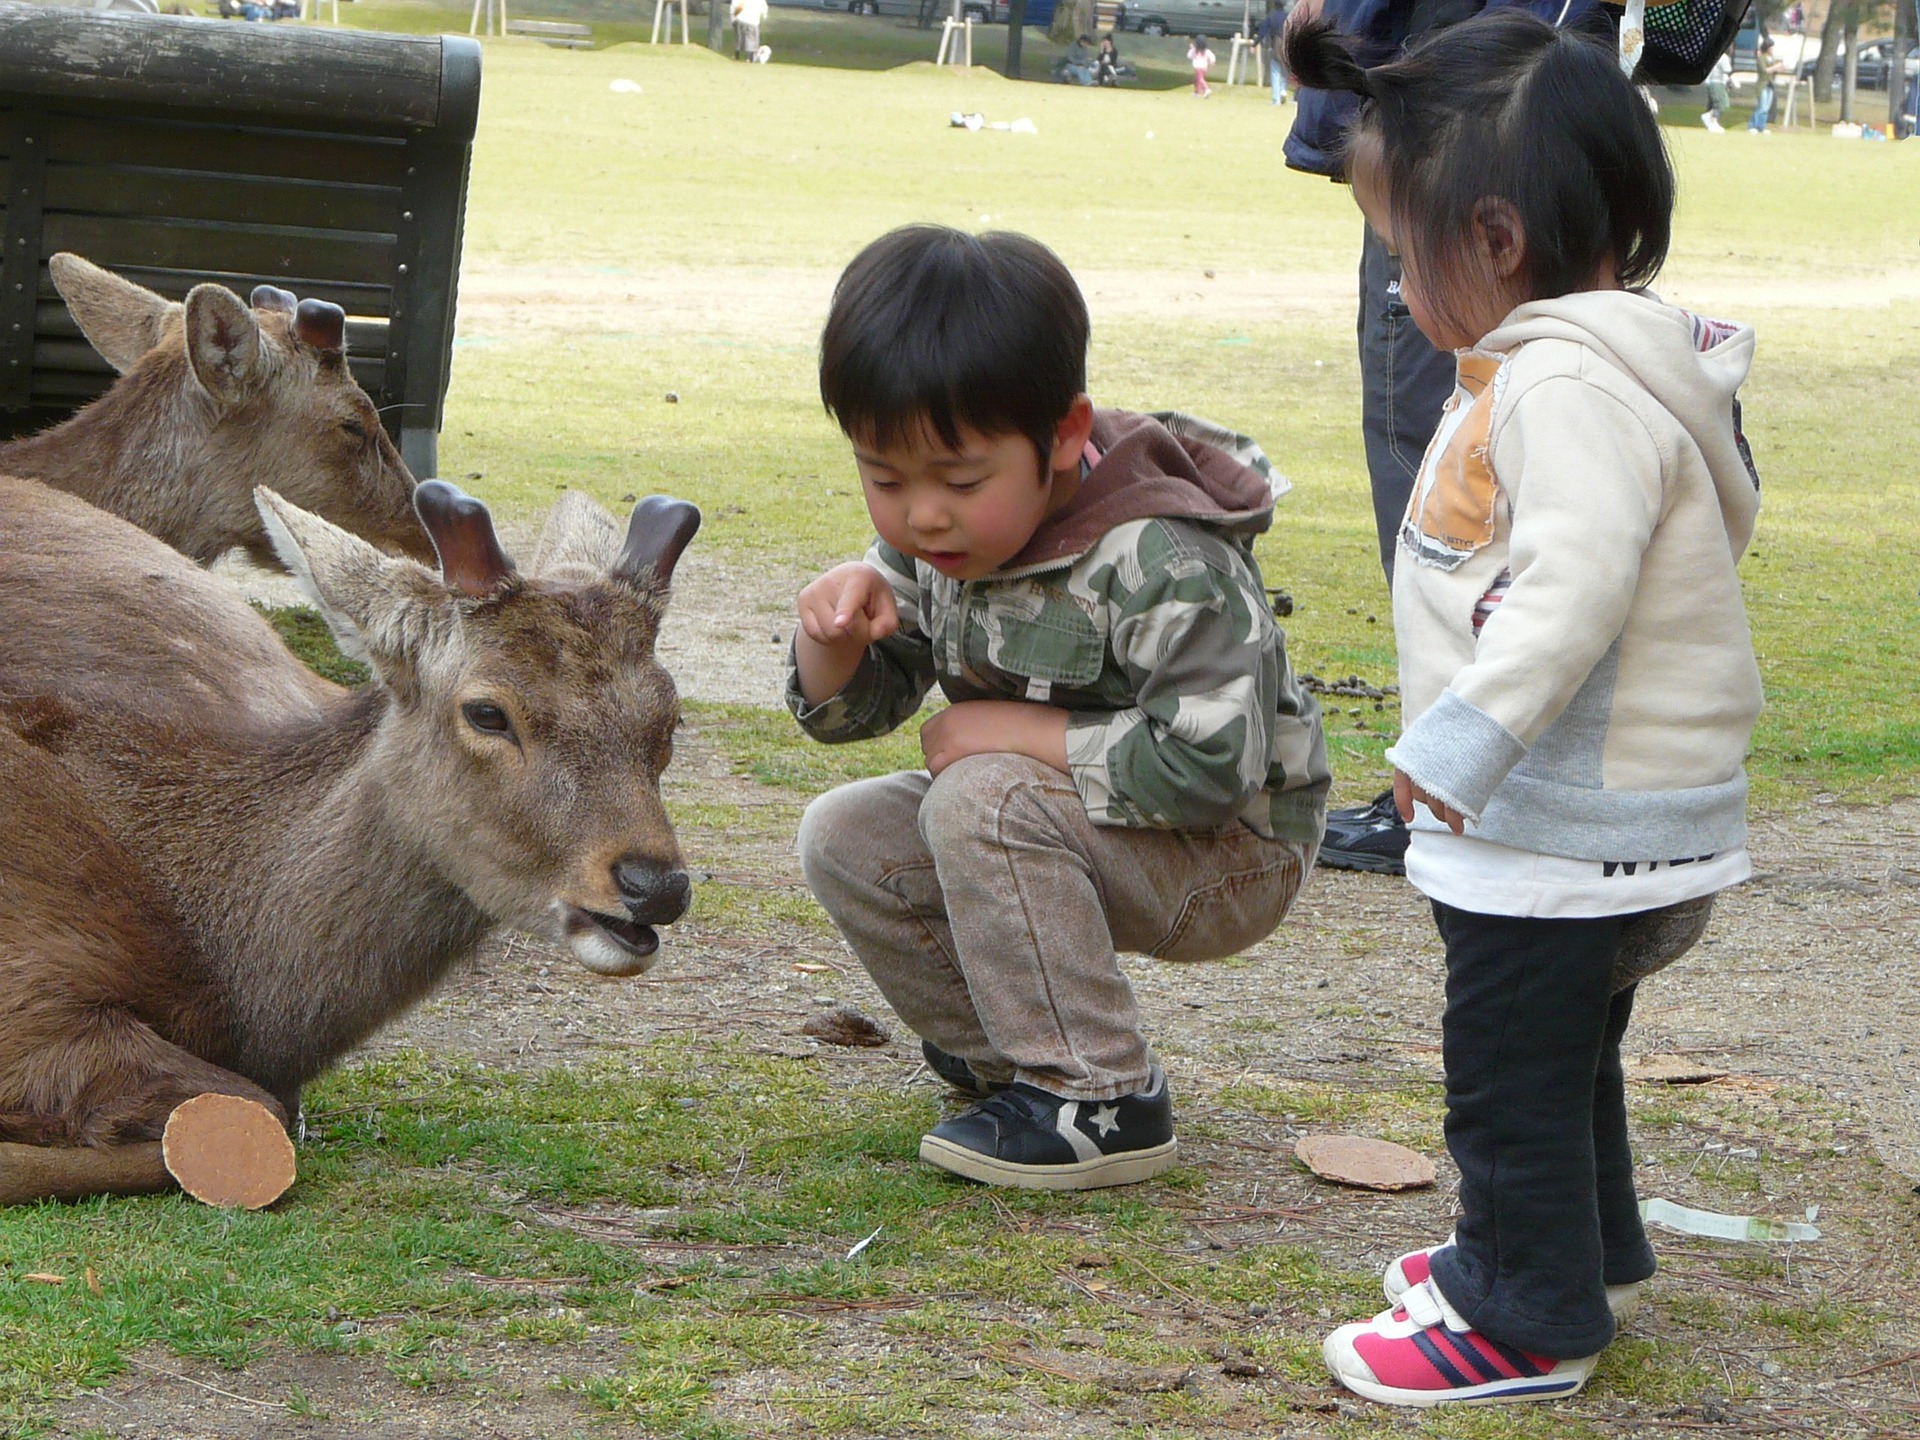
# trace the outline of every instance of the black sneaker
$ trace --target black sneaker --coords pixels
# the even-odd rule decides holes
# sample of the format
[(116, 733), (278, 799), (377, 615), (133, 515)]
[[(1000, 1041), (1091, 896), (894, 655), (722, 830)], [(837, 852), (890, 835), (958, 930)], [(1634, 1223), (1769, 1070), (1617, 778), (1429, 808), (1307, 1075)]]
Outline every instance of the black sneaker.
[(1177, 1142), (1173, 1134), (1170, 1097), (1163, 1072), (1156, 1067), (1147, 1090), (1106, 1101), (1074, 1101), (1020, 1082), (939, 1125), (921, 1139), (920, 1159), (953, 1173), (988, 1184), (1052, 1190), (1088, 1189), (1131, 1183), (1155, 1176), (1176, 1163)]
[(923, 1038), (921, 1047), (926, 1066), (955, 1091), (974, 1099), (986, 1099), (1005, 1087), (984, 1082), (972, 1069), (967, 1061), (936, 1046)]
[(1397, 875), (1404, 874), (1404, 858), (1408, 843), (1408, 828), (1399, 816), (1391, 789), (1366, 806), (1334, 810), (1328, 812), (1325, 836), (1318, 853), (1318, 864), (1333, 868)]

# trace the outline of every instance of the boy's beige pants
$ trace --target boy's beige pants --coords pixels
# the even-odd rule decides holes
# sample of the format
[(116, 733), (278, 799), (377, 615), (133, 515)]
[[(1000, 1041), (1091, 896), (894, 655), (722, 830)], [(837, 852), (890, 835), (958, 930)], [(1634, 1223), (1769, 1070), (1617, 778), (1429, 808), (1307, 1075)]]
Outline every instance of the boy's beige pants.
[(1240, 824), (1216, 833), (1095, 826), (1068, 775), (1024, 756), (988, 753), (954, 762), (936, 779), (914, 771), (850, 784), (816, 798), (801, 820), (798, 843), (803, 874), (819, 900), (901, 1019), (924, 1039), (966, 1060), (983, 1081), (1018, 1079), (1072, 1099), (1104, 1101), (1145, 1088), (1154, 1059), (1116, 950), (1182, 961), (1228, 957), (1269, 935), (1287, 913), (1314, 858), (1311, 844), (1262, 837)]

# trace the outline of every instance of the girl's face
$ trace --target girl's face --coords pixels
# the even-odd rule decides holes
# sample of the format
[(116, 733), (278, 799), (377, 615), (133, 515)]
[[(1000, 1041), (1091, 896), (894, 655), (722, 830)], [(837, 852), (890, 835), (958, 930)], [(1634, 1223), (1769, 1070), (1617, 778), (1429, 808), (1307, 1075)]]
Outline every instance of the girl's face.
[(1476, 285), (1461, 284), (1444, 304), (1436, 304), (1434, 277), (1420, 256), (1411, 252), (1394, 232), (1391, 204), (1380, 183), (1382, 168), (1370, 154), (1364, 138), (1351, 158), (1350, 171), (1353, 194), (1366, 219), (1401, 264), (1400, 296), (1418, 329), (1438, 350), (1449, 351), (1471, 347), (1492, 330), (1526, 297), (1518, 279), (1525, 239), (1510, 226), (1501, 237), (1490, 238), (1482, 224), (1469, 251), (1480, 251)]

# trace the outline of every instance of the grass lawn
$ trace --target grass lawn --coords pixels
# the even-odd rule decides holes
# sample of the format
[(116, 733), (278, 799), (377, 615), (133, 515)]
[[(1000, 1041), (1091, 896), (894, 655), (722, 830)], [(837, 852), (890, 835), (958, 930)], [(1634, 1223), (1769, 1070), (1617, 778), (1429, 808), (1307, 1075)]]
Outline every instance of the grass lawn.
[[(1207, 1226), (1232, 1224), (1198, 1166), (1136, 1191), (1063, 1198), (956, 1189), (903, 1158), (934, 1113), (927, 1088), (843, 1083), (755, 1050), (739, 1038), (621, 1042), (579, 1064), (518, 1073), (410, 1051), (353, 1064), (314, 1089), (300, 1185), (268, 1214), (230, 1216), (164, 1196), (0, 1213), (0, 1435), (51, 1433), (50, 1404), (148, 1354), (242, 1367), (274, 1351), (366, 1358), (419, 1395), (485, 1374), (494, 1346), (584, 1347), (617, 1336), (620, 1359), (572, 1385), (623, 1432), (711, 1440), (779, 1433), (840, 1436), (1053, 1433), (1029, 1415), (1089, 1416), (1084, 1434), (1141, 1436), (1276, 1435), (1559, 1436), (1617, 1434), (1625, 1416), (1751, 1395), (1703, 1349), (1732, 1326), (1844, 1371), (1888, 1316), (1863, 1300), (1771, 1304), (1778, 1254), (1697, 1259), (1716, 1287), (1685, 1300), (1688, 1345), (1627, 1339), (1607, 1365), (1598, 1412), (1452, 1415), (1425, 1423), (1331, 1408), (1314, 1346), (1326, 1318), (1362, 1313), (1375, 1281), (1306, 1240), (1206, 1249)], [(776, 63), (748, 69), (693, 48), (647, 46), (630, 6), (543, 9), (592, 17), (604, 48), (585, 53), (490, 41), (468, 216), (462, 316), (441, 469), (510, 517), (533, 516), (563, 487), (609, 502), (658, 489), (698, 501), (709, 518), (697, 546), (742, 576), (822, 565), (856, 552), (868, 533), (843, 443), (817, 404), (813, 344), (830, 279), (863, 242), (909, 219), (1026, 230), (1053, 245), (1086, 281), (1095, 319), (1092, 386), (1101, 403), (1189, 408), (1261, 438), (1295, 485), (1260, 553), (1269, 581), (1296, 597), (1290, 639), (1301, 669), (1391, 683), (1395, 664), (1360, 455), (1351, 297), (1360, 223), (1343, 190), (1281, 169), (1286, 122), (1253, 86), (1192, 101), (1172, 42), (1129, 45), (1143, 83), (1109, 93), (934, 71), (934, 37), (896, 22), (775, 9), (765, 31)], [(1920, 323), (1913, 220), (1920, 147), (1707, 135), (1682, 111), (1670, 134), (1683, 188), (1668, 294), (1760, 325), (1759, 361), (1742, 398), (1768, 498), (1745, 580), (1770, 700), (1752, 763), (1763, 807), (1913, 792), (1920, 754), (1912, 691), (1919, 525), (1912, 503)], [(682, 793), (681, 825), (710, 846), (784, 846), (803, 796), (853, 765), (903, 764), (913, 746), (822, 756), (770, 708), (692, 706), (692, 718), (744, 779), (728, 794)], [(1798, 1148), (1712, 1177), (1720, 1208), (1757, 1208), (1804, 1169), (1834, 1165), (1844, 1110), (1813, 1092), (1761, 1102), (1676, 1091), (1637, 1104), (1648, 1146), (1684, 1162), (1694, 1141)], [(1229, 1085), (1208, 1098), (1220, 1115), (1329, 1119), (1440, 1151), (1437, 1087), (1398, 1073), (1373, 1087)], [(800, 896), (763, 904), (719, 881), (712, 902), (774, 952), (821, 922)], [(1375, 787), (1387, 714), (1334, 714), (1335, 765), (1350, 797)], [(465, 8), (357, 0), (341, 12), (357, 26), (465, 31)], [(1243, 1402), (1152, 1378), (1220, 1364), (1223, 1333), (1262, 1380)], [(786, 1366), (785, 1387), (716, 1415), (716, 1386)], [(953, 110), (1033, 120), (1038, 134), (950, 129)], [(651, 1240), (603, 1244), (578, 1216), (597, 1206)], [(1853, 1198), (1880, 1204), (1898, 1178), (1854, 1159)], [(843, 1352), (848, 1317), (871, 1316), (887, 1343)], [(298, 1389), (274, 1398), (293, 1423), (313, 1408)], [(1261, 1324), (1283, 1294), (1293, 1321)], [(1029, 32), (1032, 74), (1051, 53)], [(848, 1254), (877, 1225), (887, 1243)]]

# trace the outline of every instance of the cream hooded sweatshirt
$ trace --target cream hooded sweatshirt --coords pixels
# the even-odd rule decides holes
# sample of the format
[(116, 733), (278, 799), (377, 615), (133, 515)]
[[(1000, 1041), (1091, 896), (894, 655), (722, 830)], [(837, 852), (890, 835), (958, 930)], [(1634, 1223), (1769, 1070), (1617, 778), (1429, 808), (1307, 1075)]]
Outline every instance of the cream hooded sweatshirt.
[(1604, 861), (1713, 855), (1745, 844), (1745, 749), (1763, 700), (1735, 566), (1751, 536), (1760, 498), (1733, 397), (1752, 360), (1752, 328), (1702, 320), (1642, 294), (1602, 290), (1524, 304), (1459, 360), (1461, 380), (1423, 465), (1401, 534), (1393, 597), (1405, 731), (1386, 756), (1421, 787), (1471, 818), (1470, 835), (1534, 853)]

